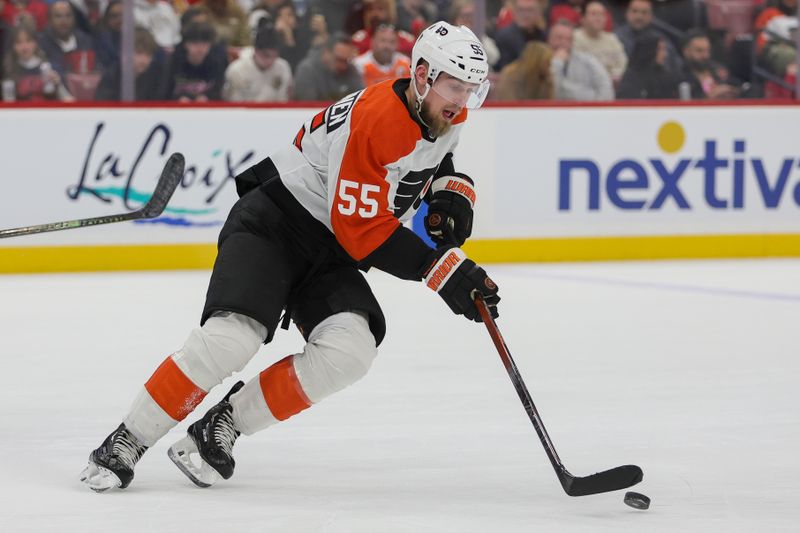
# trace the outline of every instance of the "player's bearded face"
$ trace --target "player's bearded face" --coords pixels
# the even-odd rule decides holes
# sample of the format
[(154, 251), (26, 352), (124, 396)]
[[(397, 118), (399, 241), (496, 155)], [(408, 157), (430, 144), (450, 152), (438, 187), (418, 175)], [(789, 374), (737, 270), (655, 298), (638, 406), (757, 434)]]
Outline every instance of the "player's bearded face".
[(420, 112), (420, 116), (424, 123), (428, 125), (431, 134), (435, 137), (439, 137), (447, 133), (452, 125), (452, 118), (446, 118), (445, 115), (455, 117), (458, 113), (455, 111), (457, 106), (443, 102), (441, 98), (434, 99), (427, 97), (422, 104)]

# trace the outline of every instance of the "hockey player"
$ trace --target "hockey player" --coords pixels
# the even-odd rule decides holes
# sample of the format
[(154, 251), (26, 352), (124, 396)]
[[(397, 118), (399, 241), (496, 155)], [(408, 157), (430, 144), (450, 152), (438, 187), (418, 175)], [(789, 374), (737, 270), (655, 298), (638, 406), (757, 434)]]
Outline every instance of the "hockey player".
[[(480, 322), (473, 298), (479, 292), (497, 317), (498, 289), (483, 269), (467, 258), (459, 246), (470, 236), (475, 195), (471, 178), (454, 170), (452, 155), (469, 109), (480, 107), (488, 91), (488, 66), (481, 43), (469, 29), (439, 22), (422, 32), (413, 49), (411, 78), (386, 81), (348, 96), (313, 117), (301, 127), (292, 144), (240, 174), (235, 180), (240, 199), (233, 207), (219, 237), (218, 250), (199, 329), (192, 331), (182, 348), (167, 357), (145, 384), (124, 420), (91, 455), (80, 479), (94, 491), (128, 487), (135, 465), (143, 453), (193, 410), (213, 387), (242, 368), (275, 333), (284, 310), (283, 327), (291, 317), (307, 342), (302, 352), (285, 357), (245, 384), (238, 382), (225, 398), (188, 428), (188, 435), (168, 449), (169, 458), (197, 485), (205, 487), (234, 474), (233, 446), (240, 434), (250, 435), (296, 414), (360, 379), (368, 370), (385, 335), (384, 315), (360, 270), (374, 267), (403, 279), (424, 282), (441, 296), (453, 312)], [(424, 198), (430, 205), (425, 228), (440, 247), (434, 251), (402, 223), (412, 217)]]

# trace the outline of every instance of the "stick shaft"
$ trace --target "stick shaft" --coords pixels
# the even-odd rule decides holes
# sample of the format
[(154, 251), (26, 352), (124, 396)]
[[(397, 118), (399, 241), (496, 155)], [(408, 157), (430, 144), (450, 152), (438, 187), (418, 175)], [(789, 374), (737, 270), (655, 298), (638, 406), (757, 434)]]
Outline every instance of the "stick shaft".
[(139, 210), (124, 214), (103, 216), (85, 219), (79, 219), (68, 221), (29, 226), (4, 230), (0, 230), (0, 238), (7, 238), (25, 235), (63, 230), (125, 221), (132, 220), (139, 218)]
[(492, 317), (487, 305), (480, 295), (476, 299), (475, 304), (491, 337), (501, 359), (524, 407), (537, 433), (551, 463), (560, 479), (565, 470), (551, 439), (536, 408), (519, 371), (503, 338), (496, 323)]
[(635, 485), (643, 479), (642, 469), (635, 465), (624, 465), (584, 477), (576, 477), (568, 472), (559, 457), (519, 372), (508, 348), (484, 300), (480, 295), (476, 299), (475, 304), (491, 337), (524, 407), (537, 433), (549, 459), (564, 490), (569, 496), (582, 496), (617, 490)]
[(33, 234), (71, 229), (148, 218), (154, 218), (160, 215), (183, 177), (185, 162), (183, 155), (179, 153), (174, 153), (169, 158), (163, 169), (158, 182), (151, 198), (141, 209), (126, 213), (73, 220), (0, 230), (0, 239)]

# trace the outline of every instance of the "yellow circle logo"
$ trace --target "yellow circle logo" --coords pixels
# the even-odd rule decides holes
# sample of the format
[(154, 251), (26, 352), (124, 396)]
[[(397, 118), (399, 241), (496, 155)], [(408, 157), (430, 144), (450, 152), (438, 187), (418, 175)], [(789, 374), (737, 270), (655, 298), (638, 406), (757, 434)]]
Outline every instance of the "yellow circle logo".
[(658, 144), (664, 152), (672, 154), (678, 152), (684, 145), (686, 136), (684, 128), (679, 123), (672, 121), (663, 124), (658, 132)]

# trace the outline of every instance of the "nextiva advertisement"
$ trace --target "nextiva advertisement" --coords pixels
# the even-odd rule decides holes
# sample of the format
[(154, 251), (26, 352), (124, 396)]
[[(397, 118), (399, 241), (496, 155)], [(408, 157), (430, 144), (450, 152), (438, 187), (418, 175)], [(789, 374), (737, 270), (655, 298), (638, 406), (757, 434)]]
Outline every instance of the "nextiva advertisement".
[[(800, 132), (800, 107), (699, 107), (665, 108), (579, 108), (526, 110), (493, 110), (492, 126), (496, 134), (484, 153), (491, 154), (494, 169), (491, 213), (482, 213), (484, 223), (491, 219), (492, 237), (674, 235), (695, 234), (794, 233), (800, 231), (800, 146), (796, 141)], [(478, 187), (478, 202), (484, 191)]]

